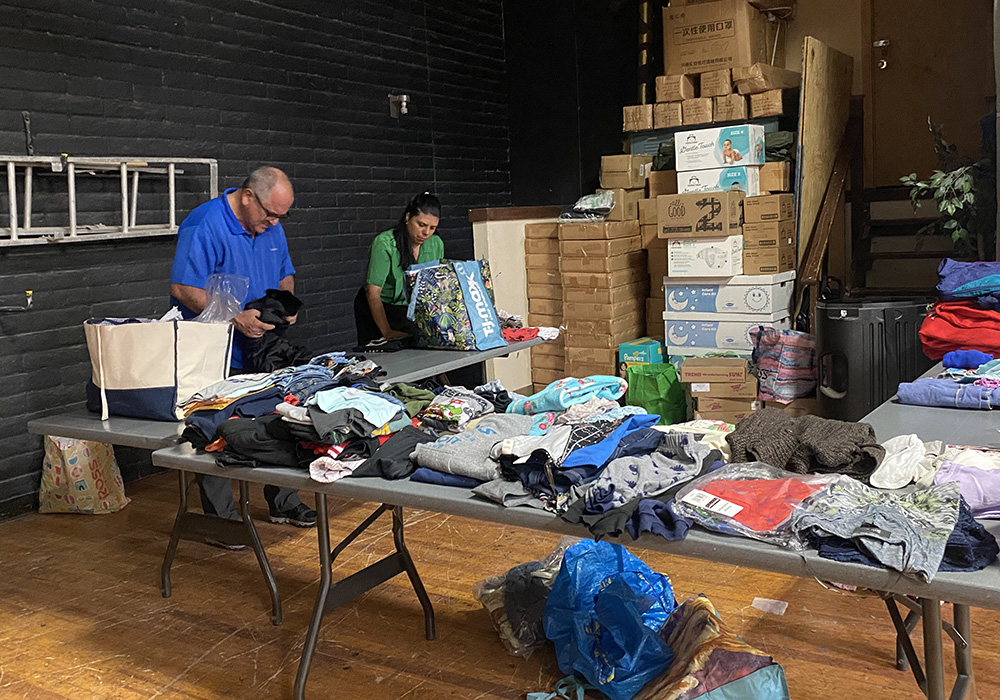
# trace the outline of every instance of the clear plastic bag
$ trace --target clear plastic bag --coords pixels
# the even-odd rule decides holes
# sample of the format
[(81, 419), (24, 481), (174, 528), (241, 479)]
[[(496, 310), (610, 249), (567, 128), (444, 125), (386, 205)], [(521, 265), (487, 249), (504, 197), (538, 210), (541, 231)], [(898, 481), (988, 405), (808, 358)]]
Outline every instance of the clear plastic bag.
[(830, 485), (846, 477), (842, 475), (797, 475), (762, 462), (751, 462), (726, 465), (683, 486), (677, 493), (675, 507), (677, 514), (690, 518), (707, 529), (729, 534), (739, 535), (783, 546), (799, 549), (804, 547), (789, 529), (791, 515), (799, 505)]
[(249, 289), (249, 278), (241, 276), (226, 274), (214, 274), (209, 276), (206, 282), (205, 289), (208, 298), (208, 302), (204, 310), (193, 321), (208, 323), (228, 323), (241, 312)]
[(501, 640), (510, 654), (526, 658), (547, 642), (542, 622), (547, 596), (560, 569), (565, 551), (580, 539), (564, 535), (552, 552), (542, 559), (519, 565), (502, 574), (479, 581), (473, 587), (474, 598), (486, 609)]
[(559, 221), (569, 222), (576, 221), (603, 221), (614, 207), (614, 191), (606, 190), (581, 197), (573, 206), (563, 211), (559, 217)]

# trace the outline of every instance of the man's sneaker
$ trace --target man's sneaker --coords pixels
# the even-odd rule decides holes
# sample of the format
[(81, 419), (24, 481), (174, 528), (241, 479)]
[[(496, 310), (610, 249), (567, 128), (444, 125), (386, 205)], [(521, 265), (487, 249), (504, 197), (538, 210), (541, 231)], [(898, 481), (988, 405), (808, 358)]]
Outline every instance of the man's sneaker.
[(303, 503), (300, 503), (290, 510), (277, 513), (270, 513), (270, 522), (278, 524), (290, 524), (297, 527), (306, 528), (316, 526), (317, 520), (317, 515), (315, 511), (307, 506)]

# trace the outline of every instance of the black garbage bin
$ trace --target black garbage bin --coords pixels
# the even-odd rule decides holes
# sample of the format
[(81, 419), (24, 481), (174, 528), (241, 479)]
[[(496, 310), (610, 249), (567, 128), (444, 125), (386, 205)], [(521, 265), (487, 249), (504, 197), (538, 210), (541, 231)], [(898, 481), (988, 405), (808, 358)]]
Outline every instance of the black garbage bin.
[(928, 297), (905, 298), (865, 298), (822, 301), (817, 304), (816, 329), (819, 370), (819, 408), (822, 416), (847, 421), (857, 421), (897, 392), (898, 383), (913, 380), (932, 366), (933, 362), (923, 354), (918, 332), (929, 306), (934, 300)]

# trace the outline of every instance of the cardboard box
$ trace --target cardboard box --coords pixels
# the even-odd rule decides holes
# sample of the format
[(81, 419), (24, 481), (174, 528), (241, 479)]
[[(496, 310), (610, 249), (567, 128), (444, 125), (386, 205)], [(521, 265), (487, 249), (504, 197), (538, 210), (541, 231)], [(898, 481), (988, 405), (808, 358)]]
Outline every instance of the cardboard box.
[(791, 177), (791, 162), (783, 161), (785, 162), (774, 162), (766, 163), (761, 167), (759, 175), (761, 192), (777, 193), (778, 192), (789, 192), (792, 190)]
[(644, 187), (646, 178), (651, 170), (653, 157), (649, 155), (616, 154), (602, 157), (600, 179), (601, 187), (607, 189), (632, 189)]
[(620, 238), (609, 240), (564, 240), (559, 242), (559, 253), (564, 258), (573, 257), (604, 258), (623, 255), (642, 250), (641, 236), (633, 236), (626, 238)]
[(655, 312), (658, 323), (663, 323), (663, 314), (667, 309), (665, 297), (661, 294), (655, 296), (651, 296), (646, 299), (647, 319), (648, 320), (650, 314)]
[(772, 221), (749, 223), (744, 223), (744, 249), (753, 248), (775, 248), (783, 246), (794, 248), (795, 228), (795, 220), (786, 220), (784, 221)]
[(526, 239), (536, 239), (557, 238), (558, 234), (558, 225), (555, 221), (551, 222), (525, 224), (524, 229)]
[(764, 406), (763, 402), (753, 399), (744, 399), (717, 397), (705, 395), (699, 395), (697, 398), (697, 410), (700, 412), (728, 412), (732, 413), (761, 410)]
[[(693, 382), (689, 386), (692, 396), (699, 397), (703, 395), (724, 398), (756, 399), (758, 395), (758, 385), (756, 377), (748, 377), (747, 381), (741, 382), (714, 381), (710, 382)], [(690, 362), (692, 358), (684, 361)]]
[[(640, 200), (638, 204), (638, 216), (640, 227), (651, 225), (655, 226), (656, 222), (656, 203), (655, 196), (649, 198)], [(656, 172), (666, 172), (664, 171), (653, 171)], [(676, 184), (676, 177), (674, 181)]]
[(562, 300), (563, 296), (563, 292), (560, 278), (557, 273), (554, 282), (548, 283), (533, 283), (529, 282), (527, 285), (527, 295), (529, 299), (535, 298), (556, 299)]
[(775, 401), (768, 401), (766, 405), (769, 407), (774, 407), (782, 410), (787, 414), (793, 417), (800, 417), (806, 415), (820, 415), (820, 409), (817, 397), (809, 397), (796, 399), (786, 405)]
[(775, 89), (800, 87), (802, 74), (762, 62), (747, 66), (732, 67), (733, 80), (739, 93), (745, 95)]
[(546, 268), (532, 268), (530, 267), (526, 269), (526, 279), (529, 286), (534, 284), (541, 285), (554, 285), (558, 286), (561, 284), (559, 268), (550, 269)]
[(625, 299), (613, 304), (606, 304), (571, 302), (565, 302), (563, 315), (568, 327), (573, 327), (573, 321), (610, 321), (622, 316), (634, 316), (645, 311), (645, 296), (640, 296), (630, 299)]
[(720, 69), (703, 72), (700, 76), (700, 98), (730, 95), (733, 91), (731, 70), (729, 67)]
[(661, 340), (665, 338), (664, 322), (661, 313), (659, 316), (655, 310), (647, 309), (646, 322), (646, 331), (647, 335)]
[(630, 237), (639, 235), (639, 224), (637, 220), (617, 222), (595, 222), (591, 221), (563, 223), (559, 223), (559, 240), (579, 240), (610, 239)]
[(750, 95), (750, 113), (752, 118), (789, 115), (793, 114), (797, 111), (798, 99), (798, 89), (776, 89)]
[(735, 425), (748, 416), (753, 412), (744, 410), (736, 412), (714, 411), (696, 411), (696, 419), (721, 421)]
[(531, 269), (554, 270), (558, 269), (560, 259), (558, 254), (556, 255), (541, 253), (530, 253), (525, 255), (525, 260), (526, 268)]
[(562, 257), (560, 263), (561, 273), (600, 273), (604, 272), (611, 273), (638, 267), (645, 272), (645, 252), (640, 249), (635, 252), (607, 257)]
[(775, 194), (747, 197), (744, 201), (744, 223), (751, 223), (790, 220), (794, 218), (795, 210), (794, 194)]
[(528, 325), (534, 327), (541, 326), (558, 328), (563, 325), (563, 319), (562, 315), (538, 314), (529, 312), (528, 317)]
[(697, 76), (682, 74), (656, 76), (655, 82), (655, 95), (657, 103), (674, 103), (696, 97), (696, 84)]
[(600, 191), (613, 191), (614, 205), (611, 211), (606, 216), (606, 221), (622, 221), (637, 220), (638, 216), (638, 202), (644, 198), (645, 194), (645, 188), (641, 187), (640, 188), (628, 189), (617, 188), (609, 190), (597, 190)]
[(743, 273), (743, 243), (742, 234), (718, 238), (702, 238), (668, 239), (668, 276), (673, 277), (729, 277)]
[(677, 194), (677, 170), (661, 170), (659, 171), (651, 171), (649, 175), (648, 182), (649, 199), (654, 200), (658, 196), (666, 194)]
[[(557, 237), (549, 238), (526, 238), (525, 243), (525, 254), (558, 254), (559, 250)], [(556, 231), (559, 230), (555, 226)]]
[(748, 381), (747, 362), (741, 358), (711, 357), (686, 359), (681, 363), (680, 372), (680, 381), (686, 383), (704, 383), (708, 382), (743, 383)]
[(655, 129), (662, 129), (678, 127), (683, 125), (682, 108), (682, 102), (656, 102), (653, 108), (653, 124)]
[(604, 273), (577, 273), (565, 272), (561, 276), (564, 289), (571, 287), (580, 287), (590, 289), (611, 289), (617, 287), (630, 286), (643, 280), (646, 276), (646, 267), (633, 267), (633, 268)]
[(657, 197), (657, 221), (659, 237), (664, 239), (706, 236), (727, 236), (741, 233), (743, 221), (743, 207), (744, 193), (739, 190), (713, 193), (702, 193), (662, 196)]
[(748, 124), (676, 132), (675, 137), (675, 152), (678, 171), (702, 170), (739, 165), (764, 165), (764, 126)]
[(647, 130), (653, 129), (653, 108), (652, 104), (646, 104), (644, 105), (632, 105), (623, 107), (623, 131), (628, 132)]
[(640, 235), (643, 248), (646, 249), (652, 244), (659, 242), (661, 240), (658, 236), (658, 227), (654, 224), (648, 225), (640, 225)]
[(742, 320), (719, 320), (720, 314), (707, 314), (700, 316), (685, 315), (672, 319), (669, 311), (664, 314), (666, 340), (669, 352), (673, 353), (675, 348), (680, 352), (689, 352), (701, 353), (710, 351), (731, 350), (750, 352), (754, 348), (749, 333), (761, 326), (766, 326), (781, 330), (790, 329), (790, 315), (788, 311), (771, 315), (745, 315)]
[(564, 303), (573, 302), (603, 304), (607, 305), (648, 294), (648, 285), (646, 280), (634, 281), (630, 284), (608, 288), (567, 287), (562, 291)]
[(660, 341), (647, 336), (620, 344), (618, 350), (618, 361), (623, 363), (638, 364), (663, 364), (663, 346)]
[[(540, 385), (543, 389), (550, 384), (566, 377), (565, 371), (549, 370), (538, 368), (532, 368), (531, 373), (532, 381), (536, 387)], [(540, 392), (540, 389), (535, 390)]]
[(531, 359), (531, 369), (545, 369), (559, 371), (564, 371), (566, 362), (564, 358), (560, 356), (544, 355), (540, 355), (532, 354)]
[[(667, 239), (657, 238), (647, 247), (647, 270), (651, 276), (659, 274), (661, 278), (667, 274), (668, 266)], [(662, 282), (662, 278), (654, 285), (657, 289)]]
[(561, 299), (550, 299), (528, 298), (528, 307), (529, 313), (560, 316), (563, 312), (563, 303)]
[(640, 328), (633, 328), (607, 333), (574, 333), (568, 329), (566, 333), (566, 347), (610, 348), (615, 350), (620, 343), (635, 337), (643, 332)]
[(772, 275), (796, 269), (796, 249), (793, 240), (789, 244), (776, 247), (758, 247), (744, 250), (743, 270), (746, 275)]
[(565, 347), (564, 334), (562, 334), (555, 340), (546, 342), (538, 345), (532, 346), (529, 350), (533, 358), (536, 355), (549, 355), (561, 357), (564, 355)]
[(666, 73), (699, 73), (722, 68), (748, 65), (769, 60), (767, 19), (744, 0), (721, 0), (692, 5), (669, 6), (663, 9), (664, 67)]
[(730, 94), (723, 96), (718, 96), (713, 98), (713, 116), (715, 122), (743, 120), (748, 119), (748, 106), (746, 96), (735, 94)]
[(584, 362), (567, 363), (567, 376), (581, 378), (598, 375), (603, 376), (615, 376), (615, 363), (608, 365), (602, 363)]
[(759, 181), (759, 172), (760, 166), (731, 166), (723, 168), (683, 172), (678, 172), (678, 191), (684, 194), (698, 192), (714, 192), (734, 190), (739, 190), (748, 196), (755, 196), (760, 194)]
[(713, 101), (711, 97), (689, 99), (682, 102), (682, 109), (683, 125), (693, 125), (709, 123), (713, 120)]
[[(644, 310), (613, 318), (565, 321), (567, 332), (577, 335), (583, 334), (600, 335), (609, 335), (619, 333), (631, 334), (634, 338), (641, 330), (644, 323), (645, 315)], [(567, 341), (567, 349), (572, 345)]]
[(663, 281), (665, 310), (677, 318), (684, 314), (771, 314), (790, 311), (794, 287), (795, 271), (790, 271), (781, 274), (766, 276), (738, 275), (721, 282), (710, 279), (675, 280), (668, 278)]
[(614, 367), (617, 362), (617, 350), (604, 348), (568, 347), (566, 351), (566, 359), (569, 366), (581, 364), (595, 364), (607, 367)]

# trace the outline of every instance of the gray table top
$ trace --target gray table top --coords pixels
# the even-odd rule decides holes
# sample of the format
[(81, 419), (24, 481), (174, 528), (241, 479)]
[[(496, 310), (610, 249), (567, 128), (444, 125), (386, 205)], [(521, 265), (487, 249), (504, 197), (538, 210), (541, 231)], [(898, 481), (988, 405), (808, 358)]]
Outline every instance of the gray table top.
[[(872, 425), (880, 442), (898, 435), (916, 434), (924, 441), (940, 440), (948, 444), (986, 447), (1000, 449), (1000, 411), (916, 406), (900, 404), (894, 396), (860, 420)], [(934, 377), (942, 371), (942, 365), (938, 364), (921, 376)]]
[[(1000, 610), (1000, 563), (995, 562), (982, 571), (967, 573), (939, 573), (929, 585), (889, 570), (822, 559), (815, 551), (797, 552), (749, 539), (692, 529), (684, 540), (674, 542), (646, 534), (633, 543), (628, 537), (619, 540), (625, 545), (797, 576), (835, 581), (846, 584)], [(198, 473), (220, 475), (235, 479), (270, 484), (372, 502), (389, 504), (545, 531), (587, 537), (590, 533), (581, 526), (568, 523), (551, 513), (527, 507), (506, 508), (473, 495), (469, 489), (428, 484), (403, 480), (393, 481), (372, 477), (346, 478), (328, 485), (313, 481), (304, 470), (285, 468), (220, 468), (210, 455), (198, 455), (189, 445), (178, 445), (155, 451), (152, 456), (154, 465)], [(996, 536), (1000, 536), (1000, 522), (989, 522), (986, 527)]]
[[(98, 415), (82, 409), (32, 420), (27, 425), (29, 433), (95, 441), (131, 447), (155, 450), (178, 443), (184, 426), (183, 422), (168, 422), (113, 416), (102, 422)], [(414, 382), (459, 368), (520, 351), (546, 341), (536, 339), (518, 342), (494, 350), (464, 352), (421, 349), (406, 349), (395, 353), (369, 354), (368, 357), (383, 367), (387, 374), (383, 381), (387, 383)]]

